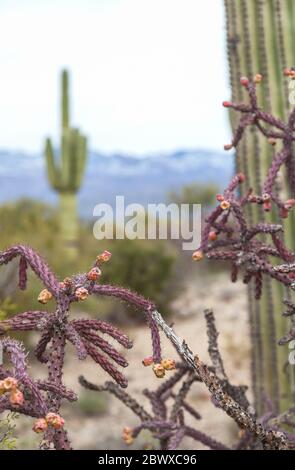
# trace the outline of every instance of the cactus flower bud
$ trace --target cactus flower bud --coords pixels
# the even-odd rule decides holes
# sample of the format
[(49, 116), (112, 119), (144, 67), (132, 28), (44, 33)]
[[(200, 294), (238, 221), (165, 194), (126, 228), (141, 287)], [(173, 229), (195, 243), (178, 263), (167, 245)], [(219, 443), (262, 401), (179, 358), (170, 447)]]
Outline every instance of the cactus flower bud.
[(216, 196), (216, 200), (219, 202), (223, 201), (224, 200), (224, 196), (221, 194), (217, 194)]
[(237, 174), (238, 180), (241, 184), (242, 183), (244, 182), (246, 178), (244, 174), (245, 173), (241, 173), (241, 172)]
[(132, 435), (132, 431), (133, 431), (131, 427), (127, 426), (126, 425), (123, 429), (123, 434), (128, 434)]
[(38, 297), (38, 301), (43, 304), (47, 304), (52, 298), (53, 297), (51, 293), (47, 289), (43, 289), (40, 293)]
[(128, 445), (131, 445), (134, 441), (133, 434), (132, 436), (133, 430), (133, 429), (129, 427), (124, 427), (123, 430), (122, 438), (124, 442)]
[(103, 263), (109, 261), (112, 255), (109, 251), (105, 250), (104, 252), (97, 256), (96, 261), (96, 263), (101, 264), (99, 263)]
[(210, 241), (215, 241), (217, 238), (217, 233), (215, 231), (211, 231), (210, 230), (209, 235), (208, 237)]
[(230, 202), (225, 200), (221, 202), (220, 205), (220, 206), (222, 210), (226, 210), (230, 208)]
[(165, 370), (162, 364), (158, 363), (160, 364), (154, 364), (153, 367), (153, 371), (157, 378), (163, 378), (165, 375)]
[(232, 107), (232, 103), (229, 101), (223, 101), (222, 105), (224, 105), (222, 106), (228, 108)]
[(177, 367), (176, 366), (175, 360), (171, 359), (163, 359), (161, 363), (165, 370), (173, 370)]
[(263, 77), (262, 75), (258, 73), (258, 74), (255, 75), (253, 79), (254, 83), (259, 84), (257, 83), (261, 83), (261, 82), (263, 78)]
[(269, 200), (268, 202), (264, 202), (263, 204), (263, 208), (265, 212), (269, 212), (271, 209), (271, 203)]
[(288, 209), (284, 208), (280, 208), (279, 212), (279, 216), (284, 219), (285, 218), (287, 218), (289, 214), (289, 213)]
[(153, 364), (153, 357), (151, 356), (149, 356), (147, 357), (142, 360), (142, 364), (146, 367), (147, 366), (149, 366)]
[(195, 261), (199, 261), (203, 259), (203, 255), (202, 251), (199, 250), (195, 251), (192, 255), (192, 259)]
[(241, 77), (240, 80), (240, 84), (243, 86), (248, 86), (249, 82), (249, 79), (246, 77)]
[(32, 430), (36, 433), (41, 433), (45, 432), (48, 426), (46, 420), (43, 418), (39, 418), (34, 424), (32, 428)]
[(284, 204), (284, 208), (288, 210), (290, 210), (295, 204), (295, 199), (291, 199), (287, 200)]
[(64, 425), (64, 419), (59, 415), (57, 413), (49, 412), (46, 416), (46, 423), (51, 426), (55, 429), (61, 429)]
[(101, 270), (97, 267), (93, 267), (87, 274), (87, 279), (91, 281), (96, 281), (100, 278), (101, 274)]
[(19, 406), (24, 404), (24, 398), (23, 394), (20, 390), (16, 389), (13, 389), (10, 394), (9, 400), (12, 405), (14, 405)]
[(268, 143), (273, 146), (276, 145), (276, 139), (271, 137), (269, 138), (268, 139)]
[(9, 390), (14, 390), (16, 389), (18, 385), (18, 380), (13, 377), (8, 377), (1, 381), (2, 383), (3, 388), (4, 392), (11, 391)]
[(83, 287), (79, 287), (81, 288), (77, 288), (75, 292), (75, 297), (79, 300), (83, 301), (84, 300), (88, 297), (89, 293), (87, 289)]
[(233, 147), (233, 145), (231, 144), (225, 144), (224, 146), (224, 150), (227, 151), (232, 149)]

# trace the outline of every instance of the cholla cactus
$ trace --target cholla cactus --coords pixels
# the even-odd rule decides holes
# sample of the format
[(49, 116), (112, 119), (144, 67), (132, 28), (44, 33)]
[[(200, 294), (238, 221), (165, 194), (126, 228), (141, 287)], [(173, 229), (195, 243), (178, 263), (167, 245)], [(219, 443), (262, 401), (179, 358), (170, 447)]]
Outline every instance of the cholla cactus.
[[(160, 339), (158, 327), (152, 315), (155, 308), (151, 302), (136, 294), (126, 289), (109, 285), (100, 285), (96, 283), (100, 278), (102, 264), (110, 259), (111, 254), (107, 251), (98, 256), (94, 265), (87, 273), (75, 275), (60, 282), (43, 259), (29, 247), (20, 244), (0, 253), (0, 264), (6, 264), (16, 257), (20, 257), (19, 268), (19, 289), (25, 289), (27, 281), (27, 270), (29, 265), (45, 286), (39, 297), (39, 301), (44, 304), (54, 299), (56, 303), (54, 311), (50, 313), (46, 311), (27, 311), (0, 322), (0, 335), (12, 331), (37, 331), (41, 333), (41, 337), (35, 349), (35, 354), (38, 360), (48, 365), (48, 380), (42, 386), (47, 392), (47, 397), (44, 403), (36, 392), (36, 397), (40, 398), (39, 406), (43, 407), (42, 414), (33, 409), (30, 415), (42, 418), (49, 412), (58, 414), (62, 398), (75, 399), (73, 393), (66, 390), (62, 382), (65, 348), (67, 341), (73, 344), (77, 352), (78, 359), (84, 360), (88, 355), (101, 367), (122, 387), (127, 387), (127, 380), (119, 369), (128, 366), (127, 360), (104, 338), (98, 334), (103, 333), (114, 339), (125, 348), (132, 348), (132, 343), (127, 336), (110, 324), (97, 319), (84, 319), (70, 320), (69, 311), (72, 303), (82, 301), (94, 294), (119, 298), (144, 311), (152, 333), (153, 359), (156, 363), (161, 363), (161, 354)], [(45, 442), (54, 444), (55, 448), (70, 448), (70, 444), (65, 431), (60, 432), (50, 425), (45, 433)], [(38, 430), (45, 426), (44, 421), (36, 424)], [(19, 364), (16, 364), (15, 370), (19, 371)], [(23, 406), (33, 406), (27, 403)]]
[[(286, 246), (284, 239), (284, 219), (290, 217), (295, 203), (295, 199), (288, 199), (278, 187), (278, 174), (284, 172), (288, 178), (291, 195), (295, 190), (295, 175), (292, 161), (294, 157), (292, 148), (295, 137), (294, 132), (295, 108), (290, 114), (286, 122), (261, 109), (257, 100), (257, 86), (262, 80), (261, 75), (257, 75), (251, 80), (242, 76), (241, 85), (249, 95), (249, 103), (238, 104), (226, 101), (223, 105), (241, 114), (231, 143), (225, 146), (226, 150), (238, 146), (242, 139), (246, 129), (250, 126), (267, 139), (272, 147), (279, 144), (279, 150), (275, 152), (261, 186), (261, 193), (254, 194), (251, 188), (238, 191), (238, 187), (246, 179), (244, 173), (238, 173), (232, 180), (223, 194), (217, 195), (219, 205), (208, 217), (203, 233), (201, 245), (194, 255), (194, 259), (199, 260), (205, 255), (210, 259), (227, 260), (231, 265), (231, 280), (236, 281), (239, 270), (243, 270), (243, 281), (250, 286), (251, 293), (263, 303), (266, 295), (271, 303), (272, 292), (269, 288), (271, 278), (280, 282), (289, 296), (295, 288), (293, 269), (285, 270), (275, 266), (275, 258), (280, 263), (289, 264), (295, 262), (295, 253)], [(258, 304), (249, 310), (254, 354), (252, 358), (253, 382), (256, 400), (256, 408), (262, 412), (265, 401), (262, 394), (268, 393), (278, 410), (283, 411), (293, 403), (292, 394), (292, 377), (286, 374), (286, 365), (288, 358), (287, 348), (278, 350), (276, 343), (283, 345), (287, 342), (281, 338), (288, 327), (287, 318), (273, 315), (273, 305), (267, 311), (267, 319), (261, 315)], [(255, 223), (248, 217), (249, 211), (254, 204), (260, 211), (260, 221)], [(267, 212), (277, 213), (278, 223), (267, 221)], [(293, 74), (292, 70), (284, 70), (286, 75)], [(284, 295), (281, 289), (281, 300)]]
[[(155, 317), (178, 351), (181, 361), (176, 364), (176, 370), (173, 375), (154, 391), (143, 389), (143, 394), (150, 402), (152, 413), (148, 412), (141, 404), (112, 382), (107, 382), (102, 386), (98, 386), (88, 381), (83, 377), (79, 378), (80, 383), (86, 388), (98, 392), (107, 391), (116, 397), (140, 419), (141, 423), (134, 428), (127, 427), (123, 429), (122, 438), (127, 445), (131, 445), (142, 430), (149, 430), (158, 442), (162, 450), (173, 450), (179, 447), (184, 437), (189, 437), (212, 449), (219, 450), (231, 450), (227, 446), (200, 431), (186, 424), (185, 415), (189, 414), (199, 421), (202, 417), (187, 401), (187, 396), (192, 386), (202, 383), (206, 385), (210, 392), (212, 403), (223, 410), (234, 419), (240, 429), (240, 437), (232, 450), (237, 449), (279, 449), (294, 448), (295, 442), (295, 434), (279, 432), (279, 426), (283, 424), (287, 416), (276, 416), (268, 400), (269, 409), (268, 413), (257, 421), (253, 410), (249, 403), (245, 393), (248, 387), (242, 386), (235, 386), (231, 384), (225, 371), (217, 342), (218, 335), (212, 311), (208, 310), (205, 313), (209, 345), (209, 352), (212, 364), (209, 368), (198, 357), (193, 355), (188, 348), (165, 323), (159, 314), (155, 312)], [(288, 415), (289, 419), (294, 413), (291, 409)], [(172, 400), (172, 406), (167, 402)], [(178, 390), (174, 389), (180, 384)]]

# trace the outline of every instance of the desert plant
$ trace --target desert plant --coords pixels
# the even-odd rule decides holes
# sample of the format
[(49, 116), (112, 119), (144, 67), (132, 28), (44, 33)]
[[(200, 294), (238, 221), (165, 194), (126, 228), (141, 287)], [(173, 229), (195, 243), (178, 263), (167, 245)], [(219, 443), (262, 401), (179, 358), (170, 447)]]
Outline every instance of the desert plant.
[[(207, 312), (209, 339), (209, 350), (213, 363), (213, 371), (200, 360), (167, 324), (152, 302), (124, 288), (96, 283), (100, 277), (102, 264), (110, 259), (110, 253), (106, 251), (97, 257), (95, 264), (87, 273), (75, 275), (60, 282), (42, 258), (29, 247), (18, 245), (0, 253), (0, 265), (9, 263), (13, 259), (19, 257), (19, 288), (24, 291), (27, 281), (27, 270), (29, 265), (45, 286), (39, 296), (39, 301), (45, 305), (53, 297), (56, 302), (56, 309), (51, 313), (44, 311), (31, 311), (20, 313), (0, 322), (0, 334), (4, 335), (11, 331), (37, 331), (41, 333), (41, 337), (35, 349), (35, 354), (40, 363), (47, 363), (48, 377), (44, 380), (32, 379), (28, 373), (25, 351), (21, 343), (7, 336), (2, 339), (0, 346), (8, 355), (13, 368), (0, 365), (0, 413), (7, 410), (37, 418), (33, 426), (34, 431), (42, 434), (41, 448), (70, 449), (71, 445), (64, 424), (64, 420), (59, 414), (62, 400), (75, 401), (77, 398), (75, 393), (65, 387), (62, 381), (66, 341), (72, 343), (76, 349), (78, 358), (82, 360), (89, 356), (105, 370), (120, 387), (126, 387), (128, 382), (117, 366), (125, 368), (128, 364), (126, 359), (106, 340), (96, 332), (105, 333), (127, 349), (133, 345), (127, 336), (110, 324), (97, 319), (69, 319), (69, 311), (72, 303), (85, 300), (88, 296), (94, 294), (118, 298), (144, 311), (151, 333), (152, 355), (142, 360), (145, 366), (152, 365), (153, 373), (159, 378), (164, 378), (167, 372), (172, 371), (177, 367), (174, 359), (163, 359), (160, 337), (160, 329), (172, 343), (180, 356), (183, 363), (180, 368), (187, 376), (181, 391), (177, 396), (171, 415), (173, 418), (167, 420), (164, 415), (164, 398), (159, 391), (155, 400), (152, 399), (153, 406), (162, 406), (162, 411), (156, 412), (154, 417), (148, 417), (149, 425), (144, 421), (137, 431), (148, 428), (157, 433), (165, 430), (168, 448), (174, 448), (178, 446), (183, 436), (188, 435), (215, 448), (221, 445), (184, 425), (182, 409), (187, 391), (195, 380), (203, 382), (211, 394), (215, 404), (226, 412), (257, 443), (266, 449), (280, 449), (293, 448), (294, 436), (288, 432), (278, 430), (278, 424), (282, 418), (273, 413), (277, 421), (272, 427), (268, 427), (266, 417), (261, 425), (249, 407), (244, 395), (244, 388), (231, 386), (225, 374), (216, 343), (217, 335), (212, 314)], [(179, 380), (172, 377), (160, 389), (171, 393), (173, 384)], [(133, 430), (125, 432), (126, 443), (133, 439)], [(128, 395), (120, 393), (123, 400), (128, 401)], [(133, 401), (136, 410), (138, 405)], [(160, 439), (165, 439), (162, 433)]]
[[(295, 110), (291, 111), (287, 123), (262, 110), (258, 105), (256, 90), (257, 85), (263, 78), (257, 74), (252, 82), (245, 77), (241, 78), (241, 85), (248, 91), (250, 102), (239, 104), (224, 101), (224, 105), (242, 114), (231, 144), (224, 146), (227, 150), (239, 144), (247, 128), (252, 125), (273, 145), (280, 141), (281, 146), (274, 156), (264, 179), (261, 184), (261, 192), (255, 193), (248, 187), (241, 197), (236, 188), (246, 179), (244, 173), (238, 173), (232, 180), (223, 194), (217, 195), (219, 205), (208, 217), (203, 233), (200, 249), (193, 255), (196, 260), (200, 259), (204, 252), (209, 259), (229, 260), (232, 267), (232, 280), (236, 282), (239, 268), (244, 268), (244, 283), (249, 284), (257, 302), (263, 295), (271, 297), (269, 289), (269, 280), (277, 280), (286, 291), (287, 300), (290, 304), (290, 295), (294, 289), (293, 268), (274, 266), (276, 258), (285, 264), (294, 263), (295, 253), (286, 247), (283, 237), (283, 223), (276, 224), (271, 221), (266, 222), (263, 215), (256, 224), (248, 219), (249, 207), (257, 206), (262, 214), (267, 213), (272, 209), (284, 220), (292, 216), (291, 210), (295, 203), (295, 199), (288, 199), (286, 195), (278, 190), (276, 184), (279, 173), (286, 167), (291, 191), (294, 191), (294, 175), (288, 168), (293, 158), (292, 145), (294, 138), (294, 130)], [(278, 311), (275, 316), (273, 310), (268, 310), (267, 325), (266, 331), (261, 311), (251, 309), (251, 330), (254, 350), (253, 359), (253, 381), (257, 410), (263, 409), (264, 392), (270, 396), (278, 410), (285, 411), (292, 403), (292, 378), (285, 373), (288, 362), (287, 340), (282, 339), (285, 334), (291, 314), (280, 316)], [(266, 332), (269, 347), (271, 345), (271, 356), (266, 356), (264, 340)], [(281, 352), (277, 351), (277, 342), (281, 345)]]
[[(92, 235), (91, 226), (81, 221), (79, 235), (79, 257), (64, 259), (63, 236), (60, 229), (58, 211), (50, 205), (26, 199), (17, 201), (0, 206), (1, 234), (1, 249), (13, 244), (30, 244), (38, 251), (43, 253), (44, 257), (50, 257), (51, 266), (60, 278), (66, 277), (73, 272), (83, 271), (85, 265), (90, 264), (97, 254), (98, 243)], [(111, 282), (131, 289), (148, 298), (153, 298), (165, 315), (170, 312), (169, 306), (177, 291), (174, 284), (176, 250), (169, 242), (162, 240), (124, 240), (104, 240), (99, 242), (101, 249), (109, 249), (113, 254), (112, 263), (105, 264), (104, 277), (106, 283)], [(0, 301), (12, 296), (16, 303), (21, 302), (23, 309), (38, 309), (37, 295), (40, 289), (40, 282), (31, 275), (26, 292), (17, 292), (15, 288), (17, 276), (17, 263), (11, 263), (0, 271)], [(117, 317), (123, 320), (140, 320), (140, 316), (125, 305), (112, 304), (105, 301), (100, 315)], [(92, 299), (85, 306), (85, 311), (96, 314), (96, 301)]]
[(195, 184), (186, 185), (181, 188), (180, 192), (171, 192), (168, 196), (169, 200), (178, 204), (201, 204), (206, 210), (214, 204), (215, 196), (219, 189), (215, 183), (211, 183), (206, 184), (202, 183), (193, 183)]
[(61, 112), (62, 116), (61, 121), (61, 130), (60, 157), (59, 161), (55, 158), (53, 144), (49, 138), (46, 139), (45, 152), (48, 176), (51, 186), (59, 193), (60, 199), (60, 218), (63, 237), (67, 250), (68, 254), (74, 255), (77, 251), (76, 243), (78, 236), (77, 192), (80, 188), (84, 173), (87, 155), (87, 142), (86, 137), (81, 134), (79, 129), (70, 127), (69, 92), (68, 90), (69, 84), (68, 72), (63, 69), (61, 79)]
[[(161, 358), (159, 332), (151, 311), (155, 309), (153, 303), (127, 289), (110, 285), (96, 284), (101, 275), (101, 265), (110, 259), (111, 255), (107, 250), (98, 256), (94, 265), (87, 273), (75, 275), (60, 282), (43, 259), (28, 246), (18, 245), (0, 253), (0, 265), (6, 264), (19, 256), (19, 288), (25, 291), (27, 283), (27, 270), (30, 266), (45, 286), (39, 296), (39, 303), (46, 304), (54, 297), (57, 308), (51, 313), (44, 311), (29, 311), (17, 314), (10, 318), (0, 322), (0, 336), (10, 331), (40, 331), (41, 337), (35, 349), (35, 354), (40, 363), (48, 363), (48, 380), (35, 382), (28, 377), (24, 350), (20, 344), (8, 338), (3, 339), (1, 343), (3, 350), (8, 352), (14, 367), (13, 375), (0, 365), (2, 394), (6, 391), (10, 393), (10, 399), (6, 392), (0, 400), (0, 412), (7, 410), (15, 411), (39, 418), (34, 427), (35, 431), (45, 432), (42, 448), (47, 448), (53, 445), (56, 449), (70, 449), (70, 443), (63, 426), (63, 421), (58, 414), (63, 397), (72, 402), (76, 399), (75, 394), (65, 388), (62, 381), (66, 341), (73, 344), (80, 360), (90, 357), (97, 363), (122, 387), (127, 387), (127, 380), (119, 369), (128, 365), (126, 359), (106, 340), (97, 334), (98, 332), (108, 335), (125, 348), (131, 348), (132, 344), (128, 337), (110, 324), (97, 319), (87, 319), (69, 320), (69, 310), (72, 303), (85, 300), (91, 294), (118, 298), (144, 311), (151, 329), (155, 360), (160, 364)], [(22, 389), (33, 399), (27, 401)], [(11, 394), (18, 397), (17, 400), (11, 399)], [(50, 344), (49, 354), (45, 351)], [(46, 398), (41, 392), (46, 391)]]
[[(295, 56), (293, 42), (295, 36), (294, 21), (295, 10), (293, 1), (288, 0), (225, 0), (228, 59), (232, 102), (243, 102), (247, 96), (247, 89), (240, 86), (240, 76), (251, 77), (258, 71), (262, 74), (264, 85), (257, 92), (259, 102), (263, 109), (286, 122), (291, 106), (288, 89), (289, 81), (282, 73), (283, 69), (295, 64)], [(281, 301), (285, 293), (285, 288), (267, 277), (260, 301), (255, 300), (255, 294), (251, 284), (248, 285), (249, 309), (253, 347), (253, 383), (257, 407), (262, 411), (264, 405), (263, 390), (267, 390), (279, 406), (283, 409), (293, 402), (294, 384), (294, 373), (290, 369), (284, 372), (283, 367), (286, 361), (286, 351), (282, 348), (277, 350), (276, 343), (286, 327), (286, 319), (274, 313), (282, 308)], [(268, 168), (273, 160), (274, 150), (272, 139), (268, 142), (259, 128), (261, 121), (256, 115), (255, 124), (247, 129), (240, 144), (236, 149), (236, 172), (244, 172), (249, 186), (256, 194), (263, 194), (263, 180)], [(294, 214), (290, 214), (287, 220), (281, 220), (277, 212), (270, 210), (268, 215), (261, 210), (261, 206), (247, 205), (247, 220), (251, 225), (266, 221), (284, 226), (284, 237), (290, 249), (295, 250), (294, 223)], [(287, 170), (282, 172), (276, 182), (277, 188), (282, 187), (294, 198), (294, 186), (288, 184), (287, 174), (294, 175), (294, 159), (290, 158), (286, 160)], [(238, 116), (230, 108), (230, 118), (233, 129), (238, 128)], [(284, 139), (278, 139), (276, 147), (280, 147)], [(250, 112), (246, 114), (244, 120), (251, 120)], [(269, 123), (265, 123), (267, 131)]]
[[(158, 312), (154, 312), (154, 318), (159, 326), (174, 345), (180, 357), (180, 361), (175, 364), (175, 371), (171, 377), (153, 391), (144, 388), (143, 394), (150, 402), (152, 413), (148, 412), (139, 402), (112, 382), (107, 382), (102, 386), (98, 386), (86, 380), (82, 375), (79, 379), (80, 383), (87, 389), (99, 392), (108, 392), (116, 397), (138, 417), (141, 423), (134, 428), (124, 427), (122, 437), (127, 445), (131, 445), (142, 430), (149, 430), (157, 441), (161, 450), (172, 450), (179, 447), (184, 437), (189, 437), (212, 449), (219, 450), (230, 450), (230, 448), (193, 427), (186, 425), (184, 415), (189, 414), (194, 417), (197, 421), (201, 419), (200, 415), (187, 401), (187, 395), (194, 384), (202, 383), (207, 386), (211, 396), (212, 404), (224, 410), (236, 423), (241, 430), (240, 438), (232, 449), (275, 449), (294, 448), (295, 434), (280, 432), (279, 428), (287, 416), (276, 416), (270, 401), (268, 399), (268, 411), (258, 422), (245, 393), (248, 387), (232, 385), (225, 371), (217, 340), (218, 334), (215, 324), (214, 316), (212, 310), (206, 310), (205, 314), (209, 346), (208, 350), (212, 362), (210, 366), (205, 365), (198, 356), (194, 356), (187, 346), (163, 320)], [(142, 362), (146, 366), (152, 362), (147, 358)], [(288, 416), (290, 420), (294, 414), (294, 410), (290, 410)], [(174, 389), (180, 384), (178, 390)]]
[(8, 412), (5, 418), (0, 420), (0, 450), (15, 450), (17, 445), (17, 440), (15, 437), (14, 433), (16, 425), (16, 421), (18, 417), (17, 413)]

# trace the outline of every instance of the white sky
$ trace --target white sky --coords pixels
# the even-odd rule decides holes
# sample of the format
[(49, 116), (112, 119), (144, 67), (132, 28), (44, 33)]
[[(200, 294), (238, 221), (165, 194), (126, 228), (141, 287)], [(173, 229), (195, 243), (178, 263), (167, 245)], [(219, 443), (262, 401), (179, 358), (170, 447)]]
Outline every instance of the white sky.
[(58, 75), (61, 68), (66, 65), (71, 70), (72, 112), (73, 123), (82, 127), (89, 137), (92, 148), (108, 152), (117, 151), (136, 153), (166, 151), (186, 147), (202, 147), (220, 150), (229, 139), (227, 119), (220, 102), (229, 97), (226, 67), (223, 4), (221, 0), (0, 0), (0, 148), (22, 149), (39, 153), (45, 135), (49, 133), (57, 141), (59, 133), (59, 89)]

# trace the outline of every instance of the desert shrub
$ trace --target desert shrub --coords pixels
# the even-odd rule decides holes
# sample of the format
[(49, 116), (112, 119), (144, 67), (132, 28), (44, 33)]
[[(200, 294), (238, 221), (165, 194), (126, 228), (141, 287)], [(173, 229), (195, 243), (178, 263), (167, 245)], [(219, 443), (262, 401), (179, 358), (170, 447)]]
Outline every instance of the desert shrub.
[[(81, 221), (78, 245), (79, 256), (74, 259), (67, 259), (64, 252), (64, 245), (59, 226), (59, 220), (57, 211), (48, 205), (27, 199), (23, 199), (14, 203), (9, 203), (0, 207), (1, 233), (1, 249), (13, 244), (25, 244), (32, 245), (45, 257), (50, 258), (52, 268), (61, 280), (73, 272), (85, 271), (86, 267), (91, 264), (97, 253), (106, 249), (113, 253), (112, 262), (104, 272), (104, 282), (113, 282), (136, 291), (148, 298), (153, 298), (162, 309), (164, 313), (168, 311), (175, 289), (172, 285), (175, 254), (170, 244), (164, 241), (128, 240), (106, 240), (98, 241), (93, 237), (91, 225)], [(37, 309), (39, 305), (37, 299), (42, 284), (33, 276), (29, 275), (30, 280), (27, 291), (20, 294), (11, 286), (16, 287), (16, 280), (17, 266), (13, 263), (4, 269), (10, 269), (9, 280), (6, 271), (1, 273), (0, 284), (0, 299), (5, 297), (6, 292), (13, 296), (14, 301), (21, 302), (23, 310), (29, 307)], [(138, 318), (133, 311), (106, 301), (100, 311), (101, 315), (115, 314), (115, 312), (120, 312), (120, 318)], [(91, 313), (97, 313), (97, 303), (89, 298), (85, 310)], [(1, 288), (1, 279), (9, 281), (8, 286)]]
[(16, 438), (14, 434), (16, 425), (16, 421), (18, 417), (17, 413), (12, 412), (8, 412), (0, 421), (0, 450), (12, 450), (16, 449), (17, 443), (17, 442)]
[(183, 186), (179, 192), (172, 192), (168, 195), (168, 199), (172, 202), (179, 204), (200, 204), (204, 207), (207, 208), (213, 205), (215, 201), (215, 197), (219, 190), (218, 186), (214, 183), (210, 183), (206, 184), (202, 183), (195, 183)]
[(99, 395), (99, 400), (97, 395), (91, 391), (85, 389), (79, 394), (79, 399), (77, 405), (80, 412), (86, 416), (99, 416), (107, 413), (108, 409), (109, 397), (103, 393)]

